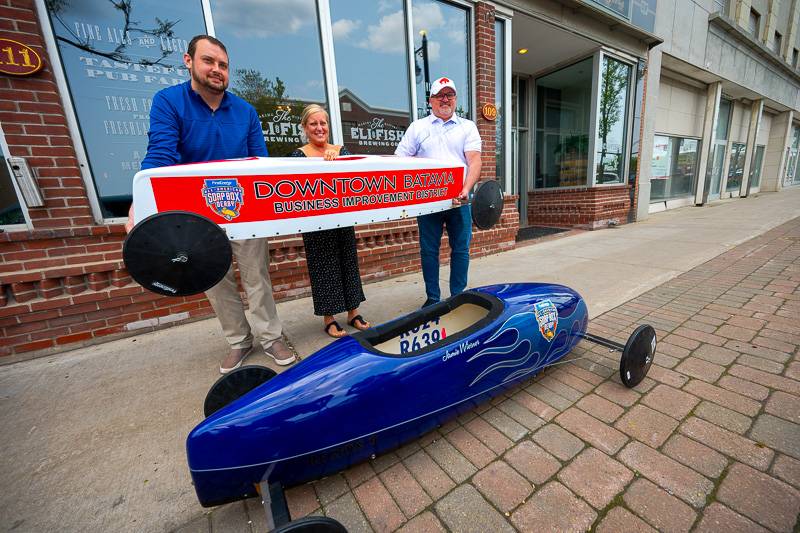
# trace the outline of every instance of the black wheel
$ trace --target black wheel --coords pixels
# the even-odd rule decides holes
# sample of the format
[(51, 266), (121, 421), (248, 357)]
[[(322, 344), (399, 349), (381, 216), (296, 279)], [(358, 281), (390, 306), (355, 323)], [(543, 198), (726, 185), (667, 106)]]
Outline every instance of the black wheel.
[(271, 533), (347, 533), (346, 528), (340, 523), (334, 519), (328, 517), (316, 516), (310, 516), (289, 522), (273, 530)]
[(224, 375), (214, 383), (207, 394), (204, 404), (204, 415), (207, 417), (275, 376), (276, 372), (269, 368), (256, 365), (243, 366)]
[(474, 223), (479, 229), (483, 230), (490, 229), (500, 220), (504, 205), (502, 189), (496, 180), (490, 180), (481, 183), (477, 188), (473, 196), (471, 208), (471, 212)]
[(217, 224), (202, 216), (190, 212), (172, 211), (152, 215), (135, 226), (125, 240), (123, 248), (123, 258), (131, 277), (146, 289), (167, 296), (185, 296), (201, 293), (217, 284), (227, 274), (232, 258), (232, 249), (226, 234)]
[(653, 361), (656, 349), (657, 342), (654, 328), (649, 325), (641, 325), (632, 333), (627, 342), (621, 356), (620, 363), (620, 377), (623, 384), (628, 388), (632, 388), (639, 384), (647, 374)]

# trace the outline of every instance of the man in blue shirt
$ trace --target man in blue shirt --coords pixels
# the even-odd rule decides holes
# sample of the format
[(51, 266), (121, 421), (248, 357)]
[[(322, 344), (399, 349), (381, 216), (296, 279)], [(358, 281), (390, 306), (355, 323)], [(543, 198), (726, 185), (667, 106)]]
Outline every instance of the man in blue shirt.
[(443, 77), (433, 81), (429, 100), (432, 112), (429, 116), (418, 119), (409, 126), (397, 148), (395, 154), (401, 156), (412, 156), (432, 158), (467, 165), (467, 171), (461, 193), (453, 200), (454, 209), (417, 217), (419, 233), (421, 263), (427, 298), (422, 307), (434, 304), (440, 300), (439, 273), (439, 252), (444, 228), (447, 232), (450, 248), (450, 295), (455, 295), (463, 291), (467, 283), (469, 263), (469, 248), (472, 231), (471, 207), (466, 203), (472, 188), (479, 179), (482, 164), (481, 157), (481, 139), (475, 123), (455, 114), (457, 97), (455, 85), (451, 79)]
[[(191, 40), (183, 60), (191, 76), (190, 81), (161, 90), (154, 96), (150, 113), (149, 145), (141, 169), (146, 169), (178, 164), (243, 157), (268, 155), (259, 118), (255, 109), (244, 100), (226, 91), (229, 79), (227, 51), (223, 43), (211, 36), (199, 35)], [(295, 356), (282, 340), (282, 327), (278, 318), (268, 271), (268, 243), (266, 239), (251, 239), (231, 242), (249, 304), (254, 330), (266, 353), (281, 366), (295, 362)], [(246, 317), (232, 265), (222, 282), (205, 292), (220, 322), (225, 336), (232, 349), (220, 364), (220, 372), (224, 374), (239, 367), (253, 349), (254, 337)], [(126, 230), (132, 227), (133, 205)]]

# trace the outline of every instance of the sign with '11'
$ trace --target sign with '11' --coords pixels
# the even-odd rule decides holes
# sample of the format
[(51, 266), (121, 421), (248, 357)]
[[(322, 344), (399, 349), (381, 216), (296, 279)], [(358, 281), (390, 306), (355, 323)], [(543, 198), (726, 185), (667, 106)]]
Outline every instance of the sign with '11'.
[(6, 38), (0, 38), (0, 72), (11, 75), (24, 76), (34, 74), (42, 68), (43, 62), (39, 54), (32, 48), (22, 43)]

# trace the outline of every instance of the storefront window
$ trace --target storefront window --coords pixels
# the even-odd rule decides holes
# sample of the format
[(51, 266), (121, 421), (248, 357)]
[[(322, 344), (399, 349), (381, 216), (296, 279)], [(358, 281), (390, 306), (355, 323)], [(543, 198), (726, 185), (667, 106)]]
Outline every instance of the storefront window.
[(750, 180), (750, 188), (758, 188), (760, 185), (761, 170), (762, 170), (765, 147), (764, 145), (757, 145), (753, 158), (753, 162), (751, 167)]
[(695, 139), (678, 138), (656, 135), (654, 139), (653, 155), (651, 165), (651, 191), (650, 202), (664, 201), (689, 196), (694, 192), (697, 165), (699, 142)]
[(131, 2), (94, 2), (90, 0), (74, 0), (67, 2), (51, 0), (46, 2), (47, 8), (78, 121), (102, 212), (104, 217), (126, 217), (131, 201), (131, 182), (146, 152), (151, 98), (160, 89), (189, 80), (182, 58), (190, 39), (196, 34), (205, 33), (201, 2), (162, 2), (155, 0), (135, 0)]
[(547, 75), (536, 80), (536, 127), (535, 188), (543, 188), (577, 186), (586, 186), (587, 179), (592, 89), (592, 73), (593, 57)]
[(429, 106), (428, 102), (430, 83), (437, 78), (444, 76), (453, 79), (458, 91), (458, 96), (456, 112), (459, 116), (469, 117), (471, 104), (469, 71), (469, 13), (467, 9), (434, 0), (413, 0), (412, 6), (417, 102), (417, 116), (421, 117), (429, 114)]
[(789, 154), (787, 159), (786, 172), (784, 179), (784, 186), (789, 186), (795, 183), (800, 183), (800, 176), (797, 171), (797, 167), (800, 162), (800, 158), (798, 156), (800, 145), (800, 126), (794, 125), (792, 127), (792, 142), (789, 149)]
[(627, 116), (627, 106), (631, 67), (626, 64), (607, 56), (603, 56), (603, 62), (601, 67), (600, 92), (596, 146), (597, 163), (596, 180), (597, 184), (622, 183), (624, 178)]
[(505, 114), (506, 110), (504, 106), (505, 84), (505, 36), (504, 32), (505, 28), (505, 23), (501, 20), (495, 20), (495, 104), (497, 109), (496, 128), (496, 176), (501, 184), (505, 184)]
[(720, 99), (718, 118), (716, 127), (715, 136), (716, 140), (726, 140), (728, 137), (728, 131), (732, 105), (730, 100), (724, 99)]
[(0, 226), (19, 224), (24, 224), (25, 222), (19, 199), (17, 196), (7, 163), (3, 157), (4, 161), (0, 161)]
[(742, 143), (733, 143), (731, 149), (729, 168), (726, 186), (726, 191), (730, 192), (736, 190), (740, 190), (742, 179), (744, 168), (744, 164), (746, 148), (746, 144)]
[(405, 18), (402, 0), (387, 0), (377, 3), (367, 0), (332, 0), (330, 5), (344, 143), (353, 153), (376, 154), (393, 154), (411, 120), (408, 71), (408, 62)]
[(303, 109), (308, 103), (318, 103), (327, 108), (327, 103), (318, 19), (315, 0), (295, 0), (289, 10), (285, 6), (266, 3), (254, 10), (249, 4), (227, 0), (211, 0), (211, 6), (216, 36), (227, 46), (230, 62), (230, 91), (246, 100), (256, 108), (260, 117), (268, 150), (271, 156), (285, 156), (306, 142), (302, 135), (300, 121)]

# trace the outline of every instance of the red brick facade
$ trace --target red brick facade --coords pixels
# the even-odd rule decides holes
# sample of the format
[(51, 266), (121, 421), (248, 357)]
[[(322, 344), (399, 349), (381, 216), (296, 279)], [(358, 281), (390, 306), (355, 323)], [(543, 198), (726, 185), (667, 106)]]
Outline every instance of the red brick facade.
[(482, 141), (482, 164), (481, 180), (490, 179), (495, 179), (496, 157), (496, 123), (485, 119), (480, 112), (483, 105), (489, 103), (495, 103), (495, 33), (494, 29), (495, 21), (495, 7), (479, 1), (476, 5), (475, 14), (475, 36), (476, 48), (475, 52), (476, 90), (476, 122)]
[[(181, 298), (166, 298), (147, 292), (131, 280), (120, 257), (124, 233), (122, 226), (95, 223), (52, 68), (56, 59), (48, 57), (33, 0), (19, 0), (0, 6), (0, 33), (32, 47), (45, 59), (45, 68), (31, 77), (22, 78), (0, 75), (0, 121), (12, 156), (25, 156), (32, 169), (47, 205), (29, 210), (34, 229), (0, 233), (0, 357), (33, 352), (46, 352), (148, 330), (213, 314), (203, 295)], [(419, 271), (417, 227), (413, 219), (367, 226), (356, 232), (364, 282)], [(297, 235), (271, 241), (270, 268), (276, 299), (294, 298), (310, 294), (302, 241)], [(475, 232), (471, 255), (481, 256), (513, 248), (519, 222), (515, 198), (508, 197), (501, 223), (490, 231)], [(479, 102), (493, 101), (493, 7), (478, 4), (479, 65), (480, 85)], [(494, 178), (494, 124), (481, 120), (479, 127), (485, 143), (483, 179)], [(447, 261), (450, 249), (444, 244), (441, 257)]]
[[(33, 76), (21, 78), (0, 74), (0, 121), (11, 155), (25, 157), (32, 169), (47, 205), (29, 210), (33, 228), (29, 230), (0, 232), (0, 358), (33, 352), (42, 353), (144, 331), (211, 315), (211, 307), (202, 295), (183, 298), (165, 298), (146, 291), (130, 279), (121, 258), (121, 246), (125, 236), (123, 226), (95, 222), (52, 67), (58, 60), (47, 53), (33, 0), (0, 0), (0, 36), (16, 40), (34, 48), (45, 61), (45, 67)], [(629, 186), (529, 192), (528, 221), (532, 225), (594, 228), (607, 225), (609, 221), (624, 223), (631, 207)], [(368, 282), (420, 270), (416, 222), (410, 220), (365, 226), (356, 232), (363, 280)], [(495, 9), (491, 4), (479, 2), (475, 4), (475, 28), (476, 120), (483, 142), (482, 180), (495, 179), (496, 123), (479, 116), (482, 105), (495, 102)], [(276, 300), (296, 298), (310, 293), (302, 240), (298, 235), (270, 240), (270, 269)], [(516, 196), (508, 196), (500, 224), (488, 231), (475, 231), (470, 252), (475, 257), (512, 249), (519, 226)], [(443, 242), (442, 261), (448, 261), (449, 249)]]
[(540, 225), (556, 227), (575, 227), (585, 229), (595, 229), (627, 222), (628, 213), (631, 207), (630, 186), (624, 185), (589, 188), (542, 190), (528, 193), (528, 224), (533, 225)]

